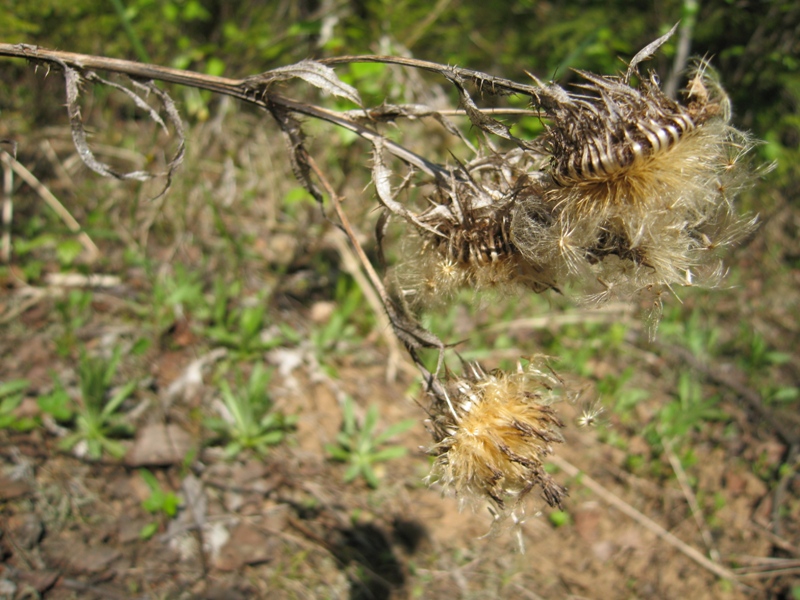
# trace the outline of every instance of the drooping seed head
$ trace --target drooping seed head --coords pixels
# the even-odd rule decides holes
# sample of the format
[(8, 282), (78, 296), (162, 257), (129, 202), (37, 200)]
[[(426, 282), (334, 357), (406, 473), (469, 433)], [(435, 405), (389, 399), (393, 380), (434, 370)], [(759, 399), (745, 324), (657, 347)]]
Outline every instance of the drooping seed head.
[(508, 516), (519, 507), (524, 498), (537, 486), (541, 488), (543, 498), (550, 506), (559, 506), (567, 491), (544, 470), (543, 460), (553, 451), (552, 444), (564, 441), (559, 431), (563, 425), (550, 404), (551, 390), (546, 387), (546, 375), (534, 366), (511, 373), (494, 372), (486, 374), (477, 364), (469, 364), (466, 375), (447, 381), (447, 398), (436, 398), (431, 411), (431, 425), (435, 443), (429, 452), (436, 457), (429, 480), (441, 483), (446, 490), (452, 490), (461, 502), (488, 501), (501, 516)]

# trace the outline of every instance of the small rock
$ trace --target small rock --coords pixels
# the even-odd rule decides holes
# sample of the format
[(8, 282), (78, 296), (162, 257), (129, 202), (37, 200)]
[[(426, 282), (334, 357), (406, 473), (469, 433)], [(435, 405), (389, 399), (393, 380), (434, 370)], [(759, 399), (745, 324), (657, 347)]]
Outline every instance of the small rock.
[(606, 562), (611, 559), (614, 551), (614, 544), (608, 540), (604, 540), (592, 544), (591, 549), (594, 556), (597, 560), (605, 563)]
[(66, 540), (53, 540), (45, 539), (42, 546), (48, 559), (48, 564), (76, 573), (93, 574), (100, 573), (106, 569), (110, 563), (116, 560), (121, 556), (120, 552), (111, 547), (98, 544), (91, 546), (81, 541), (74, 539), (70, 541)]
[(328, 322), (337, 306), (334, 302), (326, 301), (318, 301), (311, 305), (309, 314), (311, 321), (317, 324), (324, 324)]
[(150, 522), (144, 519), (122, 519), (119, 524), (118, 537), (119, 543), (124, 544), (140, 541), (140, 536), (142, 529)]
[(278, 539), (267, 535), (247, 523), (240, 523), (233, 531), (229, 540), (221, 550), (215, 564), (216, 568), (225, 571), (236, 571), (244, 566), (266, 562), (274, 558), (280, 551), (280, 543)]
[(260, 526), (265, 530), (272, 532), (277, 532), (282, 531), (287, 528), (290, 512), (291, 512), (289, 506), (285, 504), (278, 504), (268, 509), (262, 509), (263, 519)]
[(101, 547), (85, 547), (79, 550), (74, 548), (74, 554), (70, 560), (71, 566), (77, 571), (88, 574), (100, 573), (106, 569), (110, 563), (116, 560), (121, 556), (120, 552), (112, 548), (99, 546)]
[(262, 478), (266, 473), (268, 469), (261, 461), (250, 461), (242, 465), (234, 468), (231, 474), (232, 482), (235, 487), (242, 488), (247, 487), (247, 484), (254, 480)]
[(7, 579), (0, 579), (0, 598), (13, 598), (17, 590), (17, 586), (11, 581)]
[(125, 459), (126, 465), (131, 467), (166, 466), (177, 464), (182, 462), (192, 446), (192, 440), (188, 433), (176, 425), (156, 423), (148, 425), (140, 429), (134, 444)]
[(7, 522), (10, 531), (16, 544), (25, 550), (29, 550), (35, 547), (41, 539), (44, 532), (44, 527), (42, 521), (34, 514), (29, 513), (10, 516)]

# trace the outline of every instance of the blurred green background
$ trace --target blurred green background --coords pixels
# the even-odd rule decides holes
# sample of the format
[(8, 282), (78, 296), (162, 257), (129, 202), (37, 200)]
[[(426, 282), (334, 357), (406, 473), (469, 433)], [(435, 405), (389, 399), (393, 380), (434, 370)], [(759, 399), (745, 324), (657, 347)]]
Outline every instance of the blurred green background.
[[(611, 74), (623, 67), (618, 57), (628, 57), (679, 21), (692, 27), (690, 53), (711, 58), (734, 102), (736, 124), (767, 142), (760, 151), (771, 160), (777, 159), (783, 183), (796, 185), (792, 175), (800, 141), (800, 42), (796, 33), (800, 22), (800, 5), (793, 1), (716, 0), (699, 2), (695, 0), (655, 2), (588, 1), (544, 2), (532, 0), (500, 1), (441, 0), (434, 2), (392, 0), (232, 2), (192, 0), (74, 0), (67, 3), (56, 0), (27, 1), (1, 0), (0, 39), (7, 43), (24, 42), (65, 50), (139, 60), (232, 77), (241, 77), (309, 57), (371, 53), (409, 53), (419, 58), (483, 70), (496, 75), (522, 79), (526, 69), (539, 76), (569, 82), (573, 68)], [(679, 39), (675, 35), (651, 65), (661, 74), (669, 73)], [(15, 97), (21, 104), (28, 100), (22, 89)], [(0, 103), (12, 101), (5, 94)]]

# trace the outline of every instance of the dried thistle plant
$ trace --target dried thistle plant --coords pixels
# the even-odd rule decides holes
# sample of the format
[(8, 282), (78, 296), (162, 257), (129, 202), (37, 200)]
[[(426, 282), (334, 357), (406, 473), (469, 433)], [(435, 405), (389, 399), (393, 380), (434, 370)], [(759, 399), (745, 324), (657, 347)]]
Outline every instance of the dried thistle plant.
[(511, 227), (516, 203), (516, 186), (531, 170), (543, 167), (543, 157), (522, 149), (516, 149), (504, 155), (496, 154), (479, 158), (454, 170), (446, 186), (438, 186), (434, 195), (428, 199), (430, 207), (413, 218), (414, 229), (405, 242), (404, 259), (393, 274), (403, 298), (413, 306), (437, 306), (448, 302), (460, 288), (469, 288), (476, 292), (493, 291), (508, 291), (521, 286), (539, 293), (554, 286), (554, 279), (548, 268), (540, 268), (529, 261), (518, 251), (512, 239)]
[[(559, 506), (567, 492), (544, 470), (544, 461), (560, 438), (562, 424), (551, 405), (555, 380), (537, 360), (513, 373), (488, 372), (472, 362), (465, 365), (463, 375), (455, 376), (443, 368), (447, 345), (420, 325), (416, 314), (429, 305), (448, 303), (458, 289), (487, 290), (569, 291), (580, 299), (597, 302), (649, 294), (657, 321), (661, 294), (677, 285), (714, 284), (724, 271), (716, 249), (730, 245), (753, 228), (754, 220), (736, 215), (732, 197), (754, 178), (747, 156), (754, 142), (730, 124), (730, 101), (706, 61), (696, 64), (681, 102), (666, 97), (655, 74), (640, 75), (639, 66), (673, 35), (675, 28), (634, 55), (625, 74), (605, 77), (579, 71), (584, 81), (576, 92), (537, 80), (526, 85), (467, 69), (401, 57), (345, 57), (300, 63), (239, 80), (20, 45), (0, 44), (0, 55), (23, 57), (57, 66), (65, 72), (68, 109), (80, 156), (100, 174), (120, 176), (96, 164), (85, 142), (76, 92), (81, 81), (97, 81), (94, 69), (129, 74), (138, 88), (152, 90), (154, 78), (230, 95), (268, 110), (285, 136), (295, 177), (323, 205), (325, 192), (399, 338), (425, 379), (434, 464), (429, 480), (453, 491), (462, 502), (489, 502), (500, 523), (510, 517), (517, 522), (527, 496), (538, 487), (548, 505)], [(390, 220), (405, 224), (403, 259), (384, 282), (368, 259), (336, 193), (307, 150), (300, 116), (327, 121), (365, 138), (373, 147), (372, 181), (384, 212), (376, 228), (379, 251)], [(486, 136), (482, 147), (475, 149), (443, 113), (420, 105), (385, 105), (365, 109), (356, 89), (340, 82), (332, 66), (355, 62), (376, 62), (425, 70), (441, 75), (454, 86), (473, 128)], [(463, 144), (475, 157), (446, 167), (417, 154), (380, 133), (377, 123), (432, 117)], [(515, 138), (509, 127), (478, 107), (466, 89), (471, 81), (484, 93), (523, 94), (546, 125), (542, 136), (530, 141)], [(339, 112), (276, 94), (274, 84), (296, 78), (363, 108)], [(181, 141), (167, 178), (183, 156), (182, 125), (167, 94), (157, 93)], [(414, 207), (398, 199), (403, 191), (414, 186), (426, 185), (425, 207)], [(429, 372), (419, 355), (424, 348), (440, 352), (436, 370)], [(405, 173), (390, 168), (386, 154), (395, 156)], [(510, 150), (498, 149), (491, 140), (499, 138), (512, 145)], [(583, 415), (584, 426), (595, 422), (598, 412)], [(147, 112), (160, 123), (154, 109)]]

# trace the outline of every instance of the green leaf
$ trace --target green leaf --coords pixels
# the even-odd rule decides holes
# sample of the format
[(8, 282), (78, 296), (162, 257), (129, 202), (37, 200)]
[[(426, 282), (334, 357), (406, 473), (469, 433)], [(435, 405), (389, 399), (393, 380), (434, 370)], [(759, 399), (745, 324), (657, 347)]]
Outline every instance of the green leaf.
[(24, 397), (20, 396), (15, 396), (13, 397), (4, 398), (0, 403), (0, 414), (9, 414), (15, 410), (21, 403)]
[(157, 479), (153, 473), (147, 469), (141, 469), (139, 472), (140, 475), (145, 482), (149, 489), (153, 492), (159, 491), (161, 487)]
[(104, 407), (101, 413), (101, 418), (104, 420), (108, 419), (131, 394), (138, 385), (138, 381), (130, 381), (118, 391)]
[(81, 253), (83, 249), (82, 243), (75, 239), (67, 239), (57, 243), (56, 252), (59, 262), (63, 265), (71, 265)]
[(284, 436), (283, 432), (279, 431), (273, 431), (262, 435), (256, 438), (254, 445), (274, 445), (278, 444), (282, 440)]
[[(119, 459), (126, 455), (126, 451), (125, 446), (119, 442), (104, 437), (98, 440), (103, 449), (113, 457)], [(94, 458), (100, 458), (103, 452), (101, 452)], [(91, 446), (91, 440), (89, 442)]]
[(343, 428), (345, 434), (352, 435), (356, 433), (356, 423), (354, 405), (354, 401), (350, 396), (346, 396), (343, 405), (343, 415), (344, 419)]
[(252, 339), (261, 331), (264, 318), (265, 308), (262, 306), (256, 306), (254, 307), (248, 307), (244, 308), (240, 316), (239, 328), (241, 329), (242, 337), (248, 340)]
[(88, 449), (87, 453), (89, 457), (94, 460), (99, 460), (102, 456), (103, 450), (103, 446), (100, 439), (96, 438), (87, 438), (86, 441)]
[(131, 354), (135, 356), (141, 356), (145, 354), (149, 349), (152, 344), (151, 340), (143, 337), (136, 340), (131, 350)]
[(20, 392), (24, 390), (29, 387), (30, 383), (28, 380), (23, 379), (19, 379), (1, 383), (0, 384), (0, 397), (6, 396)]
[(371, 462), (379, 462), (404, 457), (407, 452), (407, 448), (400, 446), (393, 446), (374, 453), (370, 455)]
[(776, 389), (771, 399), (776, 402), (780, 402), (785, 403), (792, 402), (800, 398), (800, 388), (796, 387), (783, 387)]
[(414, 427), (417, 421), (413, 419), (408, 419), (392, 425), (385, 429), (381, 434), (376, 437), (376, 445), (380, 444)]
[(163, 501), (162, 508), (163, 512), (169, 517), (174, 517), (177, 513), (177, 511), (181, 503), (181, 498), (173, 493), (169, 491), (166, 495)]
[(377, 424), (378, 416), (378, 408), (376, 404), (371, 404), (367, 411), (362, 429), (362, 436), (365, 438), (370, 438)]
[(350, 453), (344, 449), (340, 446), (330, 445), (332, 444), (325, 444), (325, 449), (332, 458), (336, 460), (344, 462), (348, 461), (350, 457)]
[(58, 443), (58, 447), (60, 450), (69, 451), (82, 439), (82, 435), (78, 433), (73, 433), (65, 437)]
[(360, 474), (361, 470), (361, 465), (357, 464), (351, 464), (346, 470), (344, 476), (344, 481), (348, 483), (352, 481)]
[(363, 475), (369, 486), (373, 489), (379, 487), (379, 480), (377, 476), (369, 464), (363, 464), (361, 470)]
[(224, 456), (225, 459), (228, 460), (232, 459), (240, 453), (244, 449), (242, 444), (237, 441), (232, 441), (225, 447)]
[(148, 540), (153, 537), (158, 530), (158, 525), (155, 521), (144, 526), (140, 531), (139, 535), (140, 539), (144, 540)]

